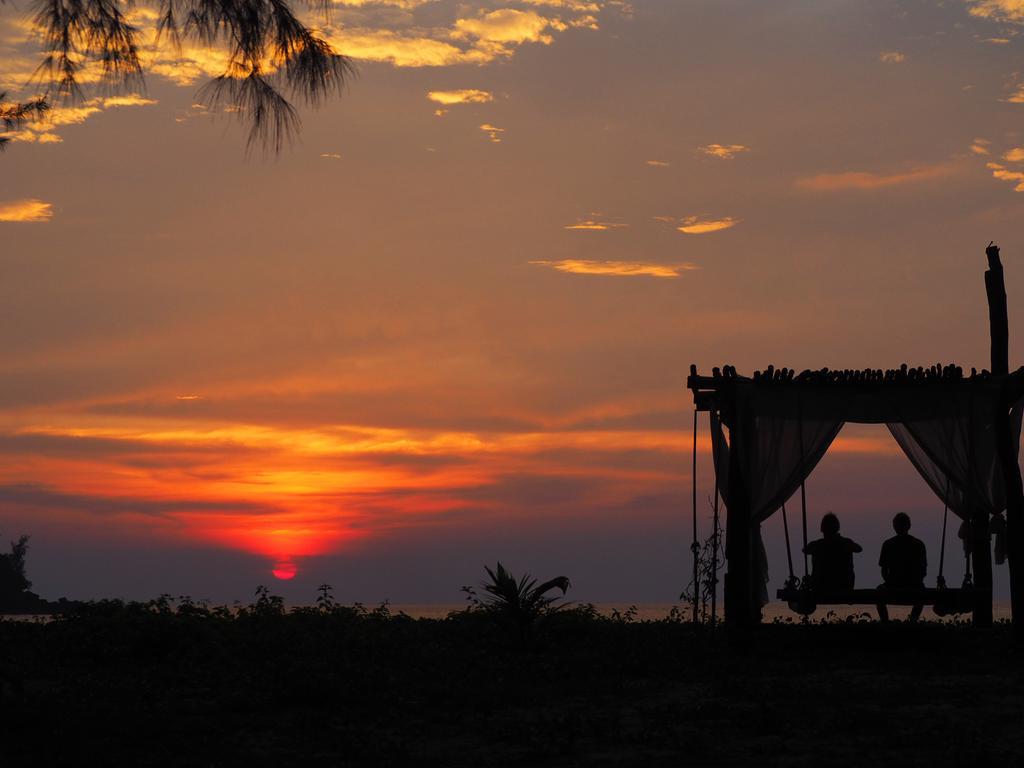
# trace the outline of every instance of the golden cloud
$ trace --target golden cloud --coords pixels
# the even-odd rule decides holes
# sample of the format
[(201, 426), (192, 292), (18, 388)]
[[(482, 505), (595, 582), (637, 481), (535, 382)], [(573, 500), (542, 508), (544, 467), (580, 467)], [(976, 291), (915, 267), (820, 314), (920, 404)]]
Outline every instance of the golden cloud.
[(104, 108), (131, 106), (143, 106), (156, 105), (158, 101), (140, 96), (139, 94), (126, 94), (128, 95), (109, 97), (102, 99), (102, 104)]
[(796, 185), (800, 188), (817, 191), (862, 190), (870, 190), (926, 181), (952, 174), (952, 167), (947, 164), (916, 167), (908, 171), (885, 174), (866, 172), (847, 172), (832, 174), (823, 174), (796, 179)]
[(1016, 147), (1009, 150), (1002, 155), (1003, 159), (1009, 162), (1013, 162), (1018, 163), (1024, 161), (1024, 148)]
[(969, 13), (976, 17), (999, 21), (1018, 22), (1024, 22), (1024, 0), (970, 0), (971, 4)]
[(461, 64), (485, 64), (502, 55), (507, 55), (510, 51), (504, 50), (470, 48), (466, 50), (430, 35), (445, 36), (449, 34), (448, 30), (411, 30), (409, 35), (386, 29), (347, 28), (328, 32), (325, 37), (335, 48), (356, 59), (389, 63), (397, 67), (418, 67), (449, 66)]
[(523, 11), (505, 8), (482, 14), (475, 18), (460, 18), (455, 21), (455, 27), (451, 34), (453, 39), (463, 39), (474, 37), (487, 42), (502, 44), (522, 44), (528, 42), (537, 42), (547, 45), (554, 41), (552, 36), (546, 33), (549, 29), (559, 31), (566, 29), (567, 25), (558, 19), (546, 17), (533, 11)]
[(338, 153), (321, 153), (319, 156), (322, 158), (337, 160), (339, 160), (343, 157)]
[(564, 229), (571, 230), (596, 231), (605, 231), (611, 229), (628, 227), (628, 225), (623, 223), (604, 222), (591, 219), (577, 221), (575, 224), (565, 226)]
[(52, 218), (53, 214), (51, 203), (35, 199), (25, 199), (0, 204), (0, 222), (47, 222)]
[(0, 135), (13, 141), (18, 142), (46, 144), (49, 143), (59, 143), (63, 141), (62, 137), (55, 133), (49, 132), (37, 132), (27, 129), (23, 129), (18, 131), (5, 133)]
[(565, 273), (591, 275), (632, 277), (641, 276), (661, 278), (675, 278), (680, 276), (683, 272), (698, 269), (696, 265), (688, 263), (668, 265), (640, 262), (616, 261), (602, 261), (568, 259), (555, 261), (545, 260), (532, 260), (530, 264), (548, 267)]
[(1015, 182), (1014, 192), (1024, 192), (1024, 172), (1012, 171), (997, 163), (991, 162), (986, 164), (991, 171), (994, 178), (1005, 181)]
[(1005, 101), (1012, 103), (1024, 103), (1024, 85), (1016, 87), (1016, 89)]
[(976, 137), (970, 146), (970, 150), (973, 154), (980, 155), (988, 155), (989, 151), (988, 146), (990, 145), (990, 141)]
[(669, 167), (670, 163), (665, 161), (657, 160), (645, 160), (646, 165), (654, 167)]
[(750, 148), (741, 144), (732, 144), (728, 145), (716, 144), (710, 144), (698, 148), (699, 151), (707, 155), (721, 159), (731, 160), (739, 153), (750, 151)]
[(479, 126), (480, 130), (487, 133), (490, 141), (494, 143), (500, 143), (502, 139), (499, 134), (504, 133), (505, 129), (491, 125), (491, 124), (486, 123)]
[(886, 52), (882, 52), (879, 56), (879, 62), (892, 64), (901, 63), (905, 61), (906, 57), (903, 53), (896, 51), (890, 51)]
[(542, 6), (565, 9), (576, 12), (587, 13), (598, 13), (601, 9), (599, 2), (591, 2), (587, 0), (519, 0), (527, 5)]
[(137, 94), (129, 94), (121, 96), (91, 98), (79, 106), (54, 106), (41, 118), (30, 122), (15, 132), (6, 135), (14, 141), (43, 144), (63, 142), (63, 138), (51, 129), (57, 126), (80, 124), (92, 116), (108, 108), (151, 105), (156, 104), (156, 100), (145, 98)]
[(348, 7), (357, 7), (378, 6), (393, 7), (405, 10), (411, 10), (438, 0), (330, 0), (336, 5)]
[(690, 216), (682, 219), (681, 225), (677, 227), (678, 231), (688, 234), (702, 234), (715, 232), (725, 230), (733, 227), (740, 223), (739, 219), (732, 217), (725, 217), (717, 219), (707, 219), (694, 216)]
[(493, 94), (487, 91), (476, 89), (457, 89), (459, 90), (441, 91), (431, 91), (427, 93), (427, 98), (432, 101), (448, 106), (457, 104), (474, 103), (485, 103), (493, 101)]

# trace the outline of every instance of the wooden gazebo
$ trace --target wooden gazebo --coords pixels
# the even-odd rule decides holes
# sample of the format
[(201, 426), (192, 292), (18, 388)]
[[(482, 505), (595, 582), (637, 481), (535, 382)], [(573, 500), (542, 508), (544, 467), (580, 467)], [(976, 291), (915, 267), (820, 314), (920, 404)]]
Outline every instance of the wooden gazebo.
[[(725, 623), (734, 630), (743, 632), (759, 620), (758, 582), (759, 526), (799, 490), (844, 423), (886, 423), (911, 461), (948, 508), (970, 523), (973, 581), (969, 596), (975, 625), (986, 626), (992, 623), (992, 561), (989, 525), (993, 515), (1005, 513), (1013, 624), (1019, 634), (1024, 626), (1024, 493), (1018, 461), (1020, 415), (1018, 405), (1024, 397), (1024, 367), (1011, 374), (1008, 364), (1008, 325), (1004, 279), (997, 246), (986, 249), (989, 267), (985, 274), (991, 333), (991, 371), (965, 371), (954, 365), (888, 370), (823, 370), (797, 372), (772, 367), (745, 378), (728, 365), (702, 376), (693, 365), (688, 380), (697, 411), (710, 413), (717, 488), (726, 504)], [(938, 590), (927, 590), (911, 595), (887, 595), (889, 603), (934, 603), (944, 597)], [(824, 596), (819, 602), (877, 602), (881, 597), (868, 589), (858, 595)]]

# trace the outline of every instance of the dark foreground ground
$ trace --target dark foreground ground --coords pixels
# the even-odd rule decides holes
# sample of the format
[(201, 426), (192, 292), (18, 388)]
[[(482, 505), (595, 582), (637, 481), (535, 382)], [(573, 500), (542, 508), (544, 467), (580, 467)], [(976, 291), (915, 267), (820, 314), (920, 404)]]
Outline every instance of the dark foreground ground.
[(579, 610), (542, 619), (529, 636), (487, 614), (461, 614), (446, 620), (415, 620), (378, 611), (327, 606), (285, 614), (267, 598), (241, 612), (211, 611), (196, 606), (96, 604), (50, 624), (0, 621), (0, 666), (6, 679), (0, 710), (0, 766), (35, 765), (314, 766), (919, 765), (1010, 766), (1024, 764), (1024, 654), (1012, 647), (1006, 626), (983, 632), (958, 626), (857, 623), (763, 626), (748, 653), (730, 650), (722, 633), (698, 632), (680, 621), (643, 622), (599, 618)]

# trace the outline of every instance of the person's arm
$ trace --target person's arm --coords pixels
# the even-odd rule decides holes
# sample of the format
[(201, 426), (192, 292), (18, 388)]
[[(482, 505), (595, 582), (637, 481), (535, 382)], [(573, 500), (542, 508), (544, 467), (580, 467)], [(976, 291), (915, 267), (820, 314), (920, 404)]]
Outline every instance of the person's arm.
[(850, 544), (850, 548), (853, 553), (860, 553), (864, 550), (859, 544), (849, 539)]

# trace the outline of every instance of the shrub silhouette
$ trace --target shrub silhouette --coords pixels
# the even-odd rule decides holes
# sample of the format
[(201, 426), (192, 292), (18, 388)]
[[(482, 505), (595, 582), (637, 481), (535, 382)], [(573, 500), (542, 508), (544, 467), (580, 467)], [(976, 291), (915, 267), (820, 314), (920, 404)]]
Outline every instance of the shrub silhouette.
[(538, 620), (561, 609), (564, 605), (556, 605), (557, 598), (547, 594), (557, 588), (564, 596), (571, 585), (567, 577), (559, 576), (539, 584), (530, 574), (524, 574), (518, 579), (499, 562), (495, 569), (484, 566), (490, 580), (480, 585), (486, 595), (477, 600), (472, 590), (467, 590), (477, 610), (492, 617), (513, 632), (519, 641), (525, 643), (531, 638), (533, 629)]

